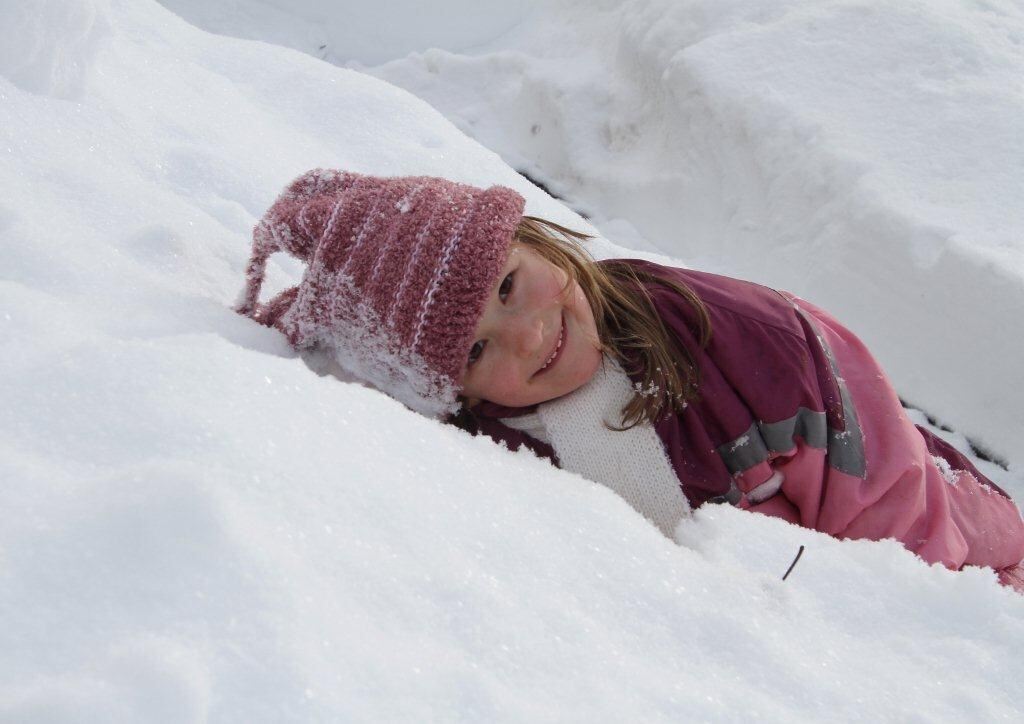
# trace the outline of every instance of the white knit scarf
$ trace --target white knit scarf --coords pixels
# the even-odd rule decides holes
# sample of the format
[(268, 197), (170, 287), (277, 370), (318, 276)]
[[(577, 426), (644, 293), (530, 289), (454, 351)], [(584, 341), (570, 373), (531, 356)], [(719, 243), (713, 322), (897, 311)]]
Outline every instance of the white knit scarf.
[(614, 360), (604, 357), (604, 363), (590, 381), (573, 393), (540, 405), (536, 413), (502, 420), (507, 426), (523, 431), (553, 447), (563, 468), (607, 487), (624, 499), (637, 511), (654, 523), (667, 537), (672, 538), (677, 523), (691, 511), (662, 442), (651, 424), (645, 421), (625, 431), (609, 429), (604, 422), (620, 427), (622, 409), (635, 392), (630, 379)]

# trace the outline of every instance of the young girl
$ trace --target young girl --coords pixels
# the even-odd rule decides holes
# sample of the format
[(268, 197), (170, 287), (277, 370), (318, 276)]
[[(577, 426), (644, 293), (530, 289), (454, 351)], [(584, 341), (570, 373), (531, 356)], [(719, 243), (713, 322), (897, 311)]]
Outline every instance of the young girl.
[[(580, 246), (586, 236), (524, 214), (524, 198), (507, 187), (482, 189), (431, 177), (384, 178), (315, 169), (294, 180), (257, 224), (239, 312), (282, 331), (296, 348), (327, 348), (347, 371), (417, 410), (516, 447), (523, 446), (614, 490), (668, 535), (691, 509), (709, 502), (728, 503), (843, 538), (896, 539), (924, 559), (956, 569), (966, 565), (991, 566), (1004, 583), (1024, 592), (1024, 523), (1015, 504), (954, 448), (910, 422), (887, 378), (859, 340), (824, 311), (791, 295), (744, 281), (636, 260), (593, 261)], [(276, 251), (285, 251), (307, 264), (302, 282), (263, 305), (257, 303), (267, 260)]]

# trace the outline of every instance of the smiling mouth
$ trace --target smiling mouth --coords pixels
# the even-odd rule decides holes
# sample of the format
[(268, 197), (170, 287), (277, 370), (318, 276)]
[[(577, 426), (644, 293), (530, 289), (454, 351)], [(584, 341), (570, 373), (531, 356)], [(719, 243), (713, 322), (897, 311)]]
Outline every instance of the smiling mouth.
[(559, 359), (561, 355), (564, 345), (566, 333), (566, 328), (564, 314), (561, 318), (561, 325), (558, 337), (554, 351), (550, 355), (539, 370), (535, 374), (535, 376), (542, 374), (550, 370)]

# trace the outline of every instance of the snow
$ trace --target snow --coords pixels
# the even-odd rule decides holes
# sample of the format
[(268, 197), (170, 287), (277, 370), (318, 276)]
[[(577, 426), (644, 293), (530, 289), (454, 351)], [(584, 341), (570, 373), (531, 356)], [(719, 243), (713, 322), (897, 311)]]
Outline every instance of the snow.
[[(779, 2), (435, 3), (433, 15), (410, 13), (370, 43), (384, 10), (339, 3), (167, 2), (191, 21), (262, 42), (209, 34), (148, 0), (0, 0), (0, 618), (0, 718), (15, 721), (549, 720), (1020, 719), (1024, 695), (1024, 598), (996, 585), (991, 571), (929, 567), (893, 543), (845, 542), (722, 506), (702, 508), (668, 540), (609, 491), (525, 454), (513, 454), (408, 411), (372, 390), (313, 372), (277, 334), (233, 314), (253, 224), (286, 182), (316, 165), (380, 174), (435, 174), (474, 184), (503, 183), (524, 193), (529, 211), (584, 230), (592, 227), (512, 170), (524, 168), (588, 213), (611, 239), (708, 268), (786, 286), (836, 312), (880, 350), (904, 395), (958, 430), (942, 434), (964, 448), (964, 434), (1012, 463), (1009, 471), (985, 464), (1001, 486), (1023, 495), (1019, 312), (1024, 309), (1021, 263), (1021, 12), (1015, 4)], [(268, 266), (268, 295), (297, 276), (297, 265), (279, 255)], [(380, 79), (322, 61), (316, 50), (326, 42), (336, 64), (354, 59)], [(411, 88), (454, 119), (454, 124), (395, 83)], [(801, 544), (807, 549), (786, 582), (780, 580)], [(599, 257), (626, 252), (601, 238)]]
[(215, 2), (198, 2), (194, 0), (167, 0), (162, 4), (190, 22), (209, 31), (298, 48), (335, 64), (356, 59), (365, 63), (377, 63), (432, 48), (444, 48), (455, 51), (472, 48), (502, 36), (519, 22), (531, 7), (537, 4), (536, 0), (505, 0), (501, 2), (482, 2), (471, 0), (447, 0), (442, 4), (427, 4), (414, 0), (389, 0), (385, 3), (338, 2), (334, 0), (303, 0), (297, 3), (286, 0), (219, 0)]

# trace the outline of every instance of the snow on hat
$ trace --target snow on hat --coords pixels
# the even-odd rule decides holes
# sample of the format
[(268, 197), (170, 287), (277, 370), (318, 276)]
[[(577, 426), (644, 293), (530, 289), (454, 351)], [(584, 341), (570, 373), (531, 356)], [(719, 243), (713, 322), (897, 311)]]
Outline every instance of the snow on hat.
[[(284, 333), (295, 348), (326, 347), (347, 371), (418, 411), (434, 417), (456, 410), (462, 372), (488, 296), (504, 264), (524, 207), (524, 198), (512, 189), (498, 186), (483, 189), (434, 177), (378, 177), (314, 168), (291, 183), (254, 227), (252, 256), (246, 270), (247, 281), (236, 310)], [(258, 299), (268, 257), (281, 250), (307, 264), (301, 283), (260, 306)]]

